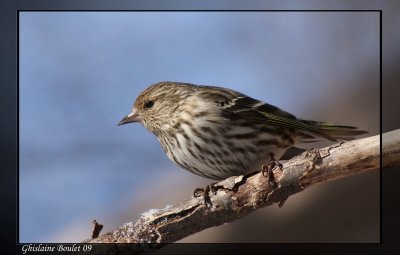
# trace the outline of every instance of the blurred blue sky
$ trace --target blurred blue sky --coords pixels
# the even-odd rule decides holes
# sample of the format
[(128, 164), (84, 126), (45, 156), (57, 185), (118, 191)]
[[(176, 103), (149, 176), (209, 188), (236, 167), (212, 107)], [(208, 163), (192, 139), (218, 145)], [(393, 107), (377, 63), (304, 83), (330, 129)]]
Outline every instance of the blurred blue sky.
[[(55, 242), (54, 235), (79, 219), (86, 219), (90, 233), (90, 219), (114, 213), (129, 193), (150, 184), (152, 179), (181, 175), (195, 183), (201, 179), (186, 173), (167, 159), (156, 139), (140, 125), (117, 126), (118, 121), (129, 112), (135, 97), (151, 83), (167, 80), (228, 87), (278, 106), (303, 118), (340, 122), (360, 126), (373, 132), (379, 130), (378, 112), (366, 113), (365, 104), (379, 109), (378, 95), (363, 95), (360, 101), (352, 101), (344, 95), (363, 90), (365, 74), (369, 74), (368, 81), (376, 84), (375, 92), (379, 93), (379, 17), (378, 13), (272, 12), (21, 12), (20, 18), (20, 242)], [(132, 192), (132, 205), (143, 194)], [(319, 106), (324, 104), (331, 111), (328, 116)], [(337, 109), (330, 108), (337, 101)], [(343, 108), (350, 103), (352, 108)]]

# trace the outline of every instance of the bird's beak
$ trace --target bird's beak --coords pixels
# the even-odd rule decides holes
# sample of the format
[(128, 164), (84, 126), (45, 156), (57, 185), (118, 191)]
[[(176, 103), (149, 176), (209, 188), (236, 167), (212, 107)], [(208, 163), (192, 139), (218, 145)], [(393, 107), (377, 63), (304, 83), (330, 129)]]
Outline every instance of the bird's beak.
[(140, 122), (142, 119), (140, 114), (138, 114), (137, 110), (134, 108), (131, 113), (130, 113), (121, 120), (118, 124), (118, 126), (123, 125), (129, 123), (136, 122)]

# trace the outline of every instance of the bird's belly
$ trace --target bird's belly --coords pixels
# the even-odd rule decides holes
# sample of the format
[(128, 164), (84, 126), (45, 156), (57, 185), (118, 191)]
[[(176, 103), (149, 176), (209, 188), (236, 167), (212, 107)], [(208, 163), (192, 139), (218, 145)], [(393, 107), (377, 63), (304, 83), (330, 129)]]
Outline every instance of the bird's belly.
[(235, 175), (240, 175), (261, 170), (261, 166), (268, 163), (271, 158), (271, 152), (277, 160), (283, 155), (287, 148), (278, 147), (279, 141), (273, 140), (276, 138), (266, 133), (259, 135), (253, 140), (251, 136), (239, 135), (246, 133), (241, 132), (210, 135), (202, 137), (192, 136), (188, 139), (182, 134), (177, 134), (175, 139), (168, 141), (160, 141), (169, 159), (182, 167), (195, 174), (215, 180), (222, 179)]

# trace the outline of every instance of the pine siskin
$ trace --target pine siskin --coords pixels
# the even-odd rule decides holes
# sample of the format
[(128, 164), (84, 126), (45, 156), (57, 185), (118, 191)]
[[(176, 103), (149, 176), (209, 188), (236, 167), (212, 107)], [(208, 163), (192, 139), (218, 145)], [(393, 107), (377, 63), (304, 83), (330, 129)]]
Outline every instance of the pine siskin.
[(262, 165), (270, 160), (270, 155), (279, 159), (287, 149), (299, 143), (308, 142), (321, 138), (333, 141), (342, 140), (351, 140), (354, 136), (367, 133), (354, 127), (314, 121), (298, 119), (293, 115), (274, 106), (249, 97), (241, 93), (229, 89), (210, 86), (200, 86), (192, 84), (175, 82), (160, 82), (149, 87), (138, 96), (130, 113), (120, 121), (118, 125), (134, 122), (140, 122), (157, 137), (168, 157), (183, 168), (195, 174), (212, 179), (219, 180), (235, 175), (241, 175), (261, 170)]

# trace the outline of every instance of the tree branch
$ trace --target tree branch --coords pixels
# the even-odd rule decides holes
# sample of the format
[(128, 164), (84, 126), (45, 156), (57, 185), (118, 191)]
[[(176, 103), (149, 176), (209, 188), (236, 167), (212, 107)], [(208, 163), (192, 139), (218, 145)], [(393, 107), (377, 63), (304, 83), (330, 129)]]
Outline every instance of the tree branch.
[[(165, 243), (171, 243), (207, 228), (220, 225), (243, 217), (260, 208), (277, 203), (281, 206), (288, 197), (312, 185), (319, 183), (347, 177), (356, 174), (369, 171), (375, 171), (380, 169), (380, 135), (341, 143), (318, 149), (311, 149), (291, 159), (283, 164), (283, 171), (276, 167), (274, 172), (278, 185), (274, 190), (268, 183), (268, 179), (260, 173), (256, 173), (245, 176), (234, 176), (214, 184), (218, 188), (216, 194), (210, 193), (211, 209), (204, 204), (203, 198), (192, 197), (174, 206), (158, 210), (154, 209), (146, 211), (136, 223), (129, 222), (120, 227), (97, 238), (85, 240), (85, 242), (98, 243)], [(382, 167), (400, 165), (400, 129), (382, 134), (383, 148), (383, 158)], [(130, 251), (139, 251), (149, 247), (130, 245)]]

